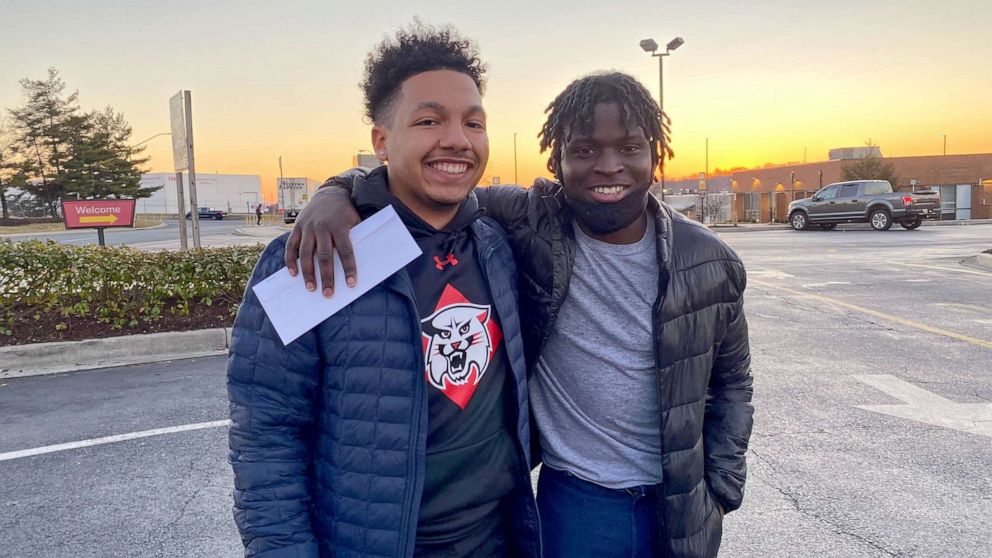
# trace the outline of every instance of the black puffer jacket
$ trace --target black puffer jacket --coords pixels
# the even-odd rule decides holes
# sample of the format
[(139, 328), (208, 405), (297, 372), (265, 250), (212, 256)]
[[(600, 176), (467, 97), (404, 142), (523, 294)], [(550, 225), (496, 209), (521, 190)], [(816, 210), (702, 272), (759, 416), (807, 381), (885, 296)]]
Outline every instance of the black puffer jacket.
[[(741, 506), (746, 472), (745, 454), (753, 423), (752, 390), (748, 336), (742, 303), (746, 280), (743, 265), (733, 251), (713, 233), (651, 198), (650, 208), (656, 219), (658, 239), (659, 297), (653, 312), (656, 343), (656, 356), (660, 394), (664, 498), (659, 498), (658, 520), (661, 555), (665, 557), (716, 557), (722, 534), (722, 518), (715, 504), (729, 512)], [(570, 218), (559, 184), (539, 180), (529, 191), (515, 187), (477, 188), (480, 205), (507, 230), (518, 265), (520, 312), (528, 360), (531, 364), (544, 346), (567, 292), (575, 257), (575, 243)]]

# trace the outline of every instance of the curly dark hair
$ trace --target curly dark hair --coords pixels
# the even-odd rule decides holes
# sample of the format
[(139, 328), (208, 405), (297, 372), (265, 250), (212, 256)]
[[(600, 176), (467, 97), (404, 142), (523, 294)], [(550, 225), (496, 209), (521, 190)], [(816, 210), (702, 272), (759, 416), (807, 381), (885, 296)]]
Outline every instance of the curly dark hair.
[(366, 58), (364, 80), (359, 84), (363, 91), (367, 117), (377, 124), (389, 125), (392, 117), (391, 106), (405, 80), (414, 75), (429, 71), (445, 69), (463, 73), (471, 77), (481, 93), (484, 89), (484, 77), (486, 67), (479, 58), (477, 46), (471, 40), (461, 37), (451, 25), (429, 26), (416, 19), (409, 27), (398, 30), (393, 37), (388, 37), (378, 44)]
[(671, 158), (675, 155), (670, 147), (670, 121), (645, 87), (632, 76), (618, 72), (603, 72), (589, 75), (573, 81), (548, 106), (544, 112), (549, 115), (539, 133), (541, 152), (551, 149), (547, 169), (561, 179), (561, 150), (575, 132), (585, 135), (591, 133), (595, 105), (602, 103), (616, 103), (620, 108), (622, 122), (633, 121), (643, 129), (651, 147), (653, 163), (664, 165), (664, 157)]

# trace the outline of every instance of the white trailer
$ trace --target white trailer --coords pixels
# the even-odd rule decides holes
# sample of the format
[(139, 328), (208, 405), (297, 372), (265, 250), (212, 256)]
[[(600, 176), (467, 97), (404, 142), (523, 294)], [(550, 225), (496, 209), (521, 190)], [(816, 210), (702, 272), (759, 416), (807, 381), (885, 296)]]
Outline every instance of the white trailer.
[(277, 179), (277, 187), (280, 207), (283, 212), (284, 222), (289, 223), (295, 222), (297, 216), (305, 206), (316, 189), (319, 185), (318, 181), (304, 177), (300, 178), (283, 178)]

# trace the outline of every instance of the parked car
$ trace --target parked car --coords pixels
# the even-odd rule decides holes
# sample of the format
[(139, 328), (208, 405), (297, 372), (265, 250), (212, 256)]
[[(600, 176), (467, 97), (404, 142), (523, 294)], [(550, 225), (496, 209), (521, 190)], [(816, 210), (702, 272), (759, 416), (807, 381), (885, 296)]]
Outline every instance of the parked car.
[(893, 192), (890, 182), (883, 180), (861, 180), (833, 183), (819, 190), (812, 197), (794, 201), (789, 204), (789, 221), (794, 230), (806, 230), (812, 227), (831, 229), (839, 223), (869, 223), (874, 230), (881, 231), (888, 230), (894, 222), (898, 222), (904, 229), (911, 230), (918, 228), (924, 219), (937, 218), (940, 210), (940, 194), (931, 190), (911, 192)]
[[(211, 209), (206, 207), (202, 207), (198, 208), (198, 219), (204, 219), (223, 220), (226, 215), (225, 211)], [(192, 212), (187, 212), (186, 217), (188, 219), (192, 219)]]

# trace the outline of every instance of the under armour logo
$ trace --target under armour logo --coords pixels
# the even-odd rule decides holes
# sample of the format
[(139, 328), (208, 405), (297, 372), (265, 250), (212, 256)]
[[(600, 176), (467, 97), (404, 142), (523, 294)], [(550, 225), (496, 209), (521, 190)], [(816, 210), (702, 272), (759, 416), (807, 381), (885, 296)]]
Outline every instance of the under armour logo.
[(449, 253), (443, 261), (439, 256), (434, 256), (435, 266), (438, 270), (443, 270), (446, 265), (450, 265), (454, 266), (459, 263), (455, 257), (453, 253)]

